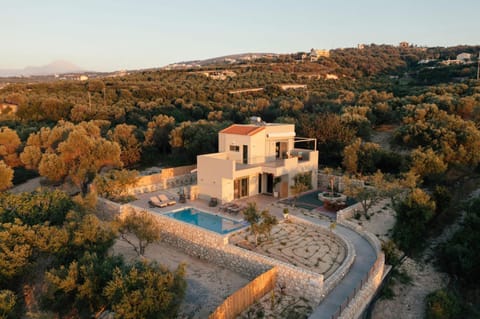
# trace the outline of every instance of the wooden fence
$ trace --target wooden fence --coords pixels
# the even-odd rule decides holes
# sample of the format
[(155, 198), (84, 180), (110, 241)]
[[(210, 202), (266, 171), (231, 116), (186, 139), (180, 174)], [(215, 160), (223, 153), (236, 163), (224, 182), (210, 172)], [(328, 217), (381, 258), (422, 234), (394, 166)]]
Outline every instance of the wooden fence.
[(209, 316), (209, 319), (233, 319), (259, 299), (274, 288), (276, 283), (278, 268), (273, 266), (273, 268), (261, 274), (252, 281), (231, 295)]

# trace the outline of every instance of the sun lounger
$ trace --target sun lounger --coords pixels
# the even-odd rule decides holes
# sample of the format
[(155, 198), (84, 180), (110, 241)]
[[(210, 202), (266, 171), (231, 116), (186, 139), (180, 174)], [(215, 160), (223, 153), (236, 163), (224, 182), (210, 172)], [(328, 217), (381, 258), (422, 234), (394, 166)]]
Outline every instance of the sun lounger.
[(167, 204), (168, 206), (173, 205), (177, 204), (176, 203), (176, 202), (177, 201), (168, 199), (166, 195), (164, 194), (159, 194), (158, 197), (162, 202)]
[(223, 212), (228, 212), (228, 209), (231, 207), (232, 203), (225, 203), (219, 206), (219, 210)]
[(236, 204), (231, 205), (228, 209), (228, 212), (234, 214), (238, 214), (242, 209), (243, 208)]
[(162, 208), (167, 206), (169, 205), (165, 202), (161, 201), (158, 197), (154, 196), (152, 198), (151, 196), (148, 202), (151, 207), (158, 207)]

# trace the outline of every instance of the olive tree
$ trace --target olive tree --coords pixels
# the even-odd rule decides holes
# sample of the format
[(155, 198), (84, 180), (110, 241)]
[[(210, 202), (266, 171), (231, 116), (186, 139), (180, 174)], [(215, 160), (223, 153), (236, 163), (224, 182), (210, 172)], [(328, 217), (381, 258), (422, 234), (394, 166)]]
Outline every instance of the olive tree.
[[(118, 229), (121, 239), (131, 245), (138, 256), (144, 256), (146, 247), (150, 244), (160, 240), (160, 233), (161, 229), (156, 217), (146, 211), (136, 211), (132, 209), (129, 209), (118, 218)], [(136, 238), (136, 242), (131, 238), (132, 234)]]

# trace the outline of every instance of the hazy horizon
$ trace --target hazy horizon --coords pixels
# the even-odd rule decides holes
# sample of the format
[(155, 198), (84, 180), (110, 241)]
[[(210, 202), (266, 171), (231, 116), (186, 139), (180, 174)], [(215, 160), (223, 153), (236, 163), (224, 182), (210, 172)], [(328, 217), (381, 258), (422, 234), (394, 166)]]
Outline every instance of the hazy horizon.
[(471, 0), (453, 2), (442, 0), (432, 4), (409, 0), (389, 3), (376, 0), (356, 2), (343, 0), (335, 3), (320, 1), (304, 1), (300, 5), (291, 2), (266, 0), (261, 2), (249, 0), (233, 4), (215, 0), (198, 2), (191, 0), (181, 0), (174, 3), (145, 1), (140, 4), (127, 0), (98, 2), (91, 0), (74, 3), (54, 0), (46, 2), (24, 1), (3, 3), (0, 15), (0, 29), (8, 31), (2, 34), (3, 43), (8, 44), (0, 52), (0, 69), (22, 69), (28, 66), (42, 66), (57, 60), (66, 60), (86, 70), (105, 71), (159, 67), (172, 63), (249, 52), (264, 52), (285, 53), (308, 50), (312, 47), (330, 49), (342, 47), (355, 47), (358, 43), (395, 44), (405, 41), (421, 46), (478, 45), (476, 14), (480, 8), (480, 2)]

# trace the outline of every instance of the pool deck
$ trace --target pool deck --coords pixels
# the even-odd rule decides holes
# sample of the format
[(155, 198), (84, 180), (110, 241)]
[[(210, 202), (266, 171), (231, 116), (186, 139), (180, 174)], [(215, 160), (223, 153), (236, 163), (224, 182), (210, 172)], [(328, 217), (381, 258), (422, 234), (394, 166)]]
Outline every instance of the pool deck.
[[(179, 203), (179, 196), (173, 190), (163, 190), (155, 192), (136, 195), (137, 199), (129, 204), (131, 204), (161, 214), (188, 207), (194, 207), (203, 211), (235, 220), (239, 221), (243, 220), (243, 216), (240, 212), (236, 215), (224, 212), (220, 210), (219, 206), (213, 207), (209, 206), (209, 201), (200, 199), (191, 200), (187, 199), (185, 203)], [(253, 202), (257, 203), (257, 208), (261, 210), (268, 209), (270, 213), (274, 215), (278, 218), (283, 218), (283, 208), (273, 204), (278, 202), (278, 199), (267, 195), (259, 195), (237, 200), (233, 202), (241, 206), (246, 206), (248, 203)], [(169, 198), (177, 201), (178, 202), (174, 205), (161, 208), (157, 207), (151, 207), (148, 202), (151, 197), (160, 194), (165, 194)]]

